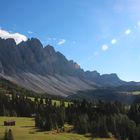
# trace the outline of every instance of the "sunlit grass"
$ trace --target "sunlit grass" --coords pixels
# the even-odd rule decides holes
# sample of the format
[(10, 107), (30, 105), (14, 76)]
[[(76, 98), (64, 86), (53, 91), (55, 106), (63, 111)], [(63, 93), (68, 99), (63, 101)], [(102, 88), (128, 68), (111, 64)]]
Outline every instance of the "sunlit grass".
[[(33, 118), (14, 117), (0, 117), (0, 138), (2, 138), (4, 137), (4, 133), (6, 128), (8, 129), (11, 128), (13, 133), (14, 139), (15, 140), (89, 140), (89, 138), (87, 138), (82, 135), (70, 133), (56, 133), (55, 131), (45, 132), (39, 132), (34, 126), (34, 122)], [(3, 126), (4, 119), (5, 120), (15, 120), (16, 122), (16, 126), (7, 126), (9, 127)]]
[[(50, 132), (45, 131), (41, 132), (37, 129), (34, 126), (34, 120), (33, 118), (17, 117), (0, 117), (0, 138), (1, 140), (4, 136), (4, 133), (6, 128), (8, 129), (12, 129), (13, 134), (14, 138), (14, 140), (116, 140), (113, 138), (108, 139), (106, 138), (96, 138), (92, 139), (89, 137), (85, 137), (84, 135), (80, 135), (75, 133), (68, 133), (66, 132), (62, 133), (58, 133), (55, 131), (48, 131)], [(7, 127), (3, 125), (3, 122), (6, 120), (15, 120), (16, 122), (16, 126), (9, 126)], [(67, 125), (66, 125), (66, 127), (71, 127)]]
[[(56, 100), (52, 99), (52, 103), (54, 106), (55, 102), (57, 107), (58, 106), (60, 105), (60, 100)], [(69, 102), (65, 101), (64, 103), (66, 108), (68, 105), (69, 104), (71, 104), (71, 102)], [(35, 98), (33, 97), (27, 97), (30, 99), (31, 99), (33, 102)], [(45, 99), (43, 99), (43, 103), (45, 104)]]
[(139, 95), (140, 93), (140, 91), (134, 91), (130, 94), (137, 95)]

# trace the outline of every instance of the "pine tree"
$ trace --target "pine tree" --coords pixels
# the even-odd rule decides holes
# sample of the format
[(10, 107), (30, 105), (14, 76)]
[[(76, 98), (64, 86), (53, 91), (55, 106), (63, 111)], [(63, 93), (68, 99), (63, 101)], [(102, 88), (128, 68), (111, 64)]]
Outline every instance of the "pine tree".
[(5, 131), (4, 140), (8, 140), (8, 132), (6, 128)]
[(12, 131), (13, 130), (9, 129), (8, 136), (8, 140), (14, 140), (13, 136)]
[(14, 140), (12, 132), (12, 130), (10, 128), (7, 132), (7, 128), (5, 131), (4, 140)]

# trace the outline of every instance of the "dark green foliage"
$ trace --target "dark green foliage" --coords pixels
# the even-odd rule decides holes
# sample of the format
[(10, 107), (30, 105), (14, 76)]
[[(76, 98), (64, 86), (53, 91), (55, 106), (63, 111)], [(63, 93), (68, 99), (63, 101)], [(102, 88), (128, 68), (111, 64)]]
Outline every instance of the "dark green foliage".
[(109, 87), (110, 88), (98, 88), (94, 90), (90, 90), (78, 91), (77, 94), (73, 94), (67, 97), (71, 99), (76, 99), (81, 100), (85, 99), (92, 102), (95, 101), (93, 102), (98, 102), (98, 100), (103, 100), (109, 102), (113, 101), (117, 101), (125, 103), (131, 103), (135, 100), (135, 96), (131, 94), (125, 94), (128, 92), (120, 91), (118, 87), (117, 89), (113, 88)]
[[(50, 98), (47, 103), (46, 101), (46, 105), (40, 105), (39, 108), (38, 113), (36, 115), (35, 119), (35, 123), (36, 127), (37, 127), (43, 130), (50, 130), (54, 129), (63, 128), (65, 121), (65, 109), (64, 104), (61, 104), (61, 105), (57, 107), (56, 105), (52, 105), (52, 102)], [(47, 99), (46, 100), (47, 102)]]
[(133, 104), (132, 104), (128, 113), (129, 118), (135, 121), (137, 125), (140, 124), (140, 104), (135, 104), (137, 103)]
[(5, 131), (4, 140), (14, 140), (13, 136), (12, 131), (11, 129), (7, 130), (7, 128)]
[(5, 131), (4, 140), (8, 140), (8, 133), (7, 128)]
[(77, 115), (74, 125), (76, 131), (77, 129), (77, 132), (83, 134), (88, 133), (89, 129), (89, 119), (87, 114), (79, 114), (81, 115)]
[(125, 139), (132, 140), (138, 140), (140, 136), (139, 132), (139, 126), (136, 126), (136, 123), (132, 120), (129, 119), (127, 115), (127, 111), (125, 109), (125, 105), (122, 104), (118, 102), (109, 102), (107, 103), (100, 101), (96, 104), (88, 103), (87, 101), (83, 100), (82, 102), (76, 101), (71, 105), (70, 104), (66, 110), (67, 120), (69, 123), (74, 125), (74, 129), (79, 133), (92, 133), (94, 137), (109, 137), (109, 132), (111, 132), (117, 139), (122, 140), (127, 140)]

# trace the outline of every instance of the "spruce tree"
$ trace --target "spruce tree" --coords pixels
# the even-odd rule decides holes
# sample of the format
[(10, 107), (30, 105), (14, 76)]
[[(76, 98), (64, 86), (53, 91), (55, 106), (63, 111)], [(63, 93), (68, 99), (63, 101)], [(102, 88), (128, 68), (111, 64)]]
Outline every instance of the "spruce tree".
[(12, 130), (10, 128), (7, 132), (7, 128), (5, 131), (4, 140), (14, 140), (12, 132)]
[(12, 131), (13, 130), (9, 129), (8, 134), (8, 140), (14, 140), (13, 136)]
[(6, 128), (5, 131), (4, 140), (8, 140), (8, 132)]

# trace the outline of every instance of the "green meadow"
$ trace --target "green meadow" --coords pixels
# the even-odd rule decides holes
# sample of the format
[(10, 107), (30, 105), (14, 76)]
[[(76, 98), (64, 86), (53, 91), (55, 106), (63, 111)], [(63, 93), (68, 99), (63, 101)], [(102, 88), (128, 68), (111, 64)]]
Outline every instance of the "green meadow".
[[(50, 132), (44, 131), (42, 132), (35, 128), (34, 125), (34, 119), (32, 118), (16, 117), (0, 117), (0, 140), (2, 140), (4, 136), (5, 130), (6, 129), (12, 129), (13, 134), (14, 138), (14, 140), (90, 140), (92, 139), (88, 137), (83, 136), (85, 135), (79, 135), (79, 134), (63, 132), (64, 133), (58, 133), (55, 131), (48, 131)], [(16, 126), (4, 126), (3, 123), (6, 120), (15, 120), (16, 122)], [(113, 140), (115, 139), (105, 139), (95, 138), (91, 140)]]
[(139, 95), (140, 93), (140, 91), (134, 91), (130, 94), (137, 95)]

